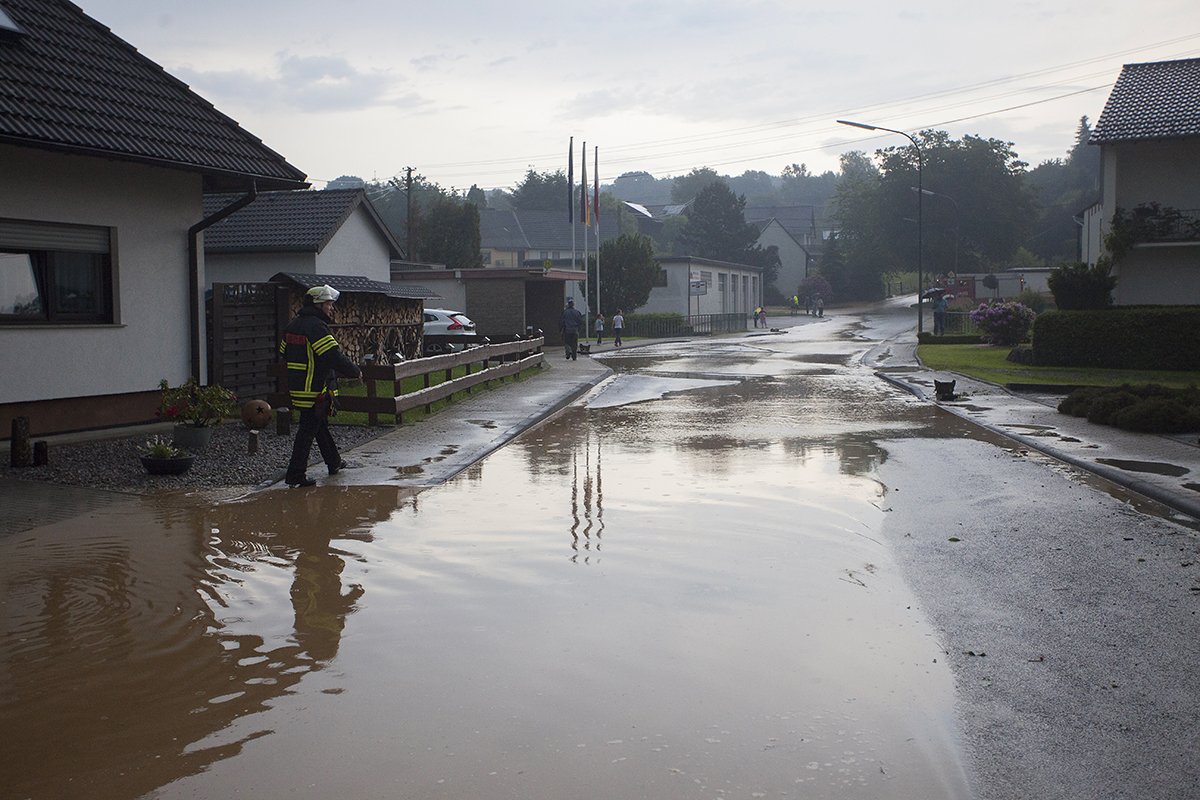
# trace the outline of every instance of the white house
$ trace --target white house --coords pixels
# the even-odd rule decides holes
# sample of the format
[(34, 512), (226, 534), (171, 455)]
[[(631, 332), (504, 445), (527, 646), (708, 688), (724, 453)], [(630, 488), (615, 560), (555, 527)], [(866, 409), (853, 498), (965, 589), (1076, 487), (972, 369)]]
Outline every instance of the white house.
[(765, 249), (774, 245), (779, 252), (780, 268), (773, 284), (784, 297), (790, 297), (797, 292), (800, 283), (807, 277), (809, 266), (815, 261), (820, 239), (816, 221), (816, 214), (814, 206), (767, 206), (763, 207), (746, 207), (744, 214), (747, 221), (757, 226), (760, 232), (757, 244)]
[(4, 5), (14, 25), (0, 32), (0, 253), (0, 434), (8, 436), (14, 416), (27, 416), (34, 435), (153, 419), (161, 378), (176, 386), (191, 376), (206, 380), (203, 231), (211, 221), (202, 210), (205, 192), (228, 192), (246, 196), (252, 191), (306, 187), (305, 174), (71, 3), (64, 0), (24, 0)]
[(1102, 187), (1100, 204), (1084, 211), (1082, 232), (1084, 259), (1094, 262), (1099, 253), (1101, 238), (1109, 229), (1115, 213), (1120, 209), (1134, 225), (1135, 243), (1129, 252), (1118, 258), (1113, 274), (1118, 278), (1113, 298), (1117, 304), (1200, 304), (1200, 58), (1125, 65), (1088, 142), (1102, 148)]
[[(253, 202), (212, 226), (204, 233), (205, 271), (208, 284), (269, 281), (277, 273), (358, 276), (386, 284), (391, 280), (391, 262), (402, 257), (400, 246), (362, 189), (328, 189), (321, 191), (284, 191), (259, 193)], [(205, 214), (214, 213), (236, 199), (235, 195), (207, 195), (204, 200)]]
[(719, 314), (751, 314), (762, 302), (762, 268), (755, 266), (736, 264), (693, 257), (664, 257), (657, 259), (661, 269), (659, 285), (652, 289), (647, 303), (635, 312), (640, 314), (663, 313), (676, 313), (685, 316)]

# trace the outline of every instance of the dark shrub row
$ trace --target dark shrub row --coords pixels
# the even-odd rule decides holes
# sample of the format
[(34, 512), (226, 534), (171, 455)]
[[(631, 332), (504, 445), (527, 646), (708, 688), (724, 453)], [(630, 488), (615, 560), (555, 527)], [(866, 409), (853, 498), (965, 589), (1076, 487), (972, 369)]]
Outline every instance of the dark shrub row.
[(1140, 307), (1086, 311), (1051, 311), (1039, 315), (1034, 319), (1032, 335), (1035, 365), (1042, 366), (1079, 367), (1100, 367), (1118, 369), (1200, 370), (1200, 308), (1192, 306), (1173, 307)]
[(1200, 391), (1194, 387), (1186, 389), (1173, 389), (1154, 384), (1136, 386), (1126, 385), (1119, 387), (1083, 387), (1072, 392), (1058, 406), (1058, 411), (1077, 417), (1085, 417), (1090, 422), (1109, 425), (1131, 431), (1162, 433), (1183, 433), (1200, 431)]
[(966, 334), (953, 334), (935, 335), (929, 331), (923, 331), (918, 336), (918, 340), (920, 344), (982, 344), (982, 337), (980, 333)]

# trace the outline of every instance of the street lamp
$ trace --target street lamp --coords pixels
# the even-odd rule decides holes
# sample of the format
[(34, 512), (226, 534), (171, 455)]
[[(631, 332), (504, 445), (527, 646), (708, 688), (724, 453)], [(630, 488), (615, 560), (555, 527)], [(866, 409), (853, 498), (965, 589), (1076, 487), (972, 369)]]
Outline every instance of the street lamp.
[(884, 131), (904, 136), (913, 144), (918, 156), (918, 302), (918, 333), (923, 332), (923, 308), (921, 295), (923, 280), (922, 245), (922, 200), (924, 193), (922, 185), (923, 161), (923, 155), (920, 147), (915, 138), (903, 131), (845, 120), (837, 120), (838, 123), (871, 131)]
[(958, 272), (958, 254), (959, 234), (960, 208), (956, 201), (951, 197), (947, 195), (916, 187), (911, 187), (913, 191), (921, 194), (941, 197), (950, 201), (954, 206), (956, 211), (955, 224), (954, 272), (956, 276)]

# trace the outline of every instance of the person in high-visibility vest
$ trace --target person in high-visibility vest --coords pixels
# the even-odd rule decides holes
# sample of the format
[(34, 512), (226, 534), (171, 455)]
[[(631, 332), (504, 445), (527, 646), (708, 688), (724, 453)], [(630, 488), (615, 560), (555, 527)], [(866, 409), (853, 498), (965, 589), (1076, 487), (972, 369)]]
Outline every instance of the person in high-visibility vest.
[(341, 350), (329, 329), (335, 303), (341, 293), (327, 285), (309, 289), (297, 315), (285, 328), (278, 350), (286, 362), (289, 392), (293, 409), (299, 412), (297, 432), (285, 478), (286, 483), (293, 488), (311, 486), (317, 482), (306, 475), (311, 446), (315, 439), (330, 476), (347, 467), (340, 455), (328, 427), (328, 418), (335, 410), (338, 374), (362, 381), (362, 371)]

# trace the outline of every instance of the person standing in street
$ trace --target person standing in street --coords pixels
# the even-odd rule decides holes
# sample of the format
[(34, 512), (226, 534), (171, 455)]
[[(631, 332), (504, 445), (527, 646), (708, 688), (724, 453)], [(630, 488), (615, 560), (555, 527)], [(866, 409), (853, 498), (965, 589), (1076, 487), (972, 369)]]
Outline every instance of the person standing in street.
[(574, 301), (570, 300), (560, 318), (560, 330), (563, 336), (563, 341), (567, 360), (577, 360), (579, 330), (584, 324), (583, 315), (575, 308)]
[(286, 328), (278, 349), (287, 364), (287, 380), (293, 410), (298, 412), (298, 424), (291, 457), (285, 477), (286, 483), (292, 488), (312, 486), (317, 482), (306, 474), (312, 444), (315, 439), (330, 476), (347, 467), (340, 455), (328, 427), (328, 417), (335, 412), (338, 374), (362, 381), (362, 371), (342, 353), (328, 326), (332, 321), (334, 304), (341, 293), (327, 285), (308, 290), (297, 315)]
[(622, 337), (624, 322), (622, 311), (619, 308), (612, 320), (612, 325), (614, 340), (614, 346), (619, 348), (622, 344)]
[(948, 302), (945, 294), (941, 294), (938, 298), (933, 307), (934, 335), (941, 335), (945, 333), (945, 319), (948, 306)]
[(823, 317), (824, 307), (824, 301), (822, 296), (818, 294), (816, 297), (816, 315), (819, 317)]
[(596, 343), (598, 347), (602, 342), (602, 336), (604, 329), (604, 319), (602, 315), (598, 313), (594, 324), (596, 335)]

